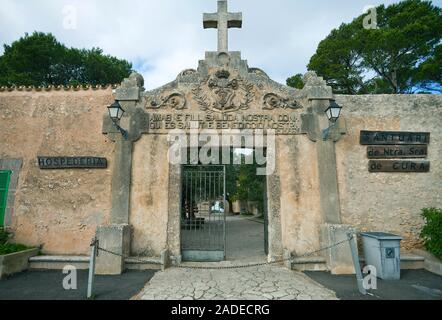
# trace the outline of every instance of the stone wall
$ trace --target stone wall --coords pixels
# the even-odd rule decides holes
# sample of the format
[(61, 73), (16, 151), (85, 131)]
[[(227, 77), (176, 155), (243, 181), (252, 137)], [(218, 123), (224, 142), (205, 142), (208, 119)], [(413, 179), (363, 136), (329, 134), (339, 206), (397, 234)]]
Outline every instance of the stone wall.
[[(382, 95), (348, 96), (337, 95), (336, 99), (338, 104), (342, 106), (348, 132), (336, 145), (337, 168), (338, 174), (341, 205), (341, 212), (343, 223), (355, 225), (360, 231), (383, 231), (395, 233), (404, 237), (402, 244), (403, 249), (410, 249), (421, 245), (419, 235), (423, 221), (420, 216), (420, 210), (425, 207), (442, 207), (442, 95)], [(431, 132), (431, 139), (428, 152), (431, 165), (429, 173), (368, 173), (367, 146), (359, 145), (360, 130), (373, 130), (427, 132)]]
[[(133, 157), (132, 176), (131, 199), (131, 208), (130, 223), (133, 227), (133, 231), (132, 252), (137, 255), (154, 256), (159, 256), (161, 252), (166, 246), (168, 210), (168, 203), (169, 165), (167, 155), (168, 148), (167, 135), (143, 135), (141, 139), (135, 143)], [(179, 200), (179, 195), (175, 195), (178, 202)]]
[[(96, 226), (107, 223), (110, 211), (111, 172), (114, 146), (102, 132), (102, 119), (108, 105), (113, 101), (111, 89), (68, 91), (63, 90), (57, 91), (26, 92), (22, 91), (0, 92), (0, 159), (22, 159), (22, 167), (20, 171), (14, 206), (9, 224), (14, 234), (14, 240), (27, 245), (43, 245), (43, 254), (88, 254), (90, 240), (95, 233)], [(37, 156), (99, 156), (108, 158), (108, 169), (86, 170), (42, 170), (38, 167)]]
[[(102, 134), (102, 123), (106, 108), (113, 100), (112, 89), (107, 90), (53, 91), (30, 92), (22, 91), (0, 92), (0, 158), (3, 164), (16, 163), (21, 165), (12, 212), (6, 220), (14, 233), (14, 240), (29, 245), (42, 245), (45, 254), (87, 254), (90, 242), (98, 225), (107, 225), (110, 220), (110, 207), (111, 181), (115, 144)], [(372, 96), (338, 96), (337, 101), (343, 108), (343, 117), (346, 121), (347, 132), (336, 145), (336, 156), (341, 206), (342, 223), (354, 225), (359, 231), (378, 230), (396, 233), (404, 236), (403, 248), (420, 247), (419, 234), (422, 224), (420, 209), (431, 206), (442, 207), (442, 165), (440, 159), (442, 155), (442, 96), (431, 95), (411, 96), (376, 95)], [(321, 214), (316, 144), (305, 135), (278, 136), (276, 143), (277, 156), (275, 176), (270, 177), (271, 185), (277, 182), (281, 197), (273, 194), (272, 205), (279, 210), (281, 219), (282, 246), (297, 254), (318, 249), (320, 245), (320, 225), (324, 222)], [(144, 135), (134, 144), (132, 174), (130, 223), (133, 227), (132, 254), (158, 256), (168, 243), (167, 235), (169, 206), (169, 165), (167, 159), (167, 135)], [(359, 144), (359, 130), (429, 131), (431, 135), (428, 158), (431, 162), (431, 173), (368, 173), (367, 147)], [(37, 156), (89, 156), (105, 156), (108, 160), (108, 169), (84, 170), (42, 170), (38, 168)]]
[(319, 240), (319, 227), (322, 222), (320, 203), (315, 143), (311, 141), (304, 135), (296, 136), (279, 136), (277, 146), (277, 171), (280, 176), (281, 206), (280, 212), (281, 216), (283, 247), (298, 255), (319, 249), (320, 245)]

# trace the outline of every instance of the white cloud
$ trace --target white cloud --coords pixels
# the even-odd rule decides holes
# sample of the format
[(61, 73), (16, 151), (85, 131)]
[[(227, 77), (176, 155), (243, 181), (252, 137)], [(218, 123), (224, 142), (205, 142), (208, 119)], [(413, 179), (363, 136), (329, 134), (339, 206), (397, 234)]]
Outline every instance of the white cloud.
[[(0, 44), (8, 44), (29, 32), (37, 31), (52, 32), (59, 40), (68, 46), (89, 48), (99, 46), (106, 53), (130, 60), (145, 77), (146, 87), (152, 89), (173, 80), (180, 71), (189, 68), (196, 68), (198, 61), (204, 57), (204, 51), (216, 50), (216, 31), (202, 29), (202, 12), (215, 12), (217, 7), (216, 0), (134, 0), (130, 1), (110, 0), (106, 1), (98, 0), (0, 0)], [(303, 73), (318, 44), (331, 30), (361, 14), (364, 7), (368, 5), (389, 4), (398, 1), (362, 0), (311, 1), (275, 0), (271, 1), (259, 0), (230, 0), (229, 11), (243, 11), (243, 30), (233, 29), (229, 32), (231, 50), (240, 50), (250, 66), (262, 68), (276, 81), (284, 82), (287, 77), (299, 72)], [(67, 4), (76, 6), (78, 14), (78, 28), (74, 30), (63, 30), (63, 9)], [(441, 5), (442, 0), (436, 0), (434, 4)]]

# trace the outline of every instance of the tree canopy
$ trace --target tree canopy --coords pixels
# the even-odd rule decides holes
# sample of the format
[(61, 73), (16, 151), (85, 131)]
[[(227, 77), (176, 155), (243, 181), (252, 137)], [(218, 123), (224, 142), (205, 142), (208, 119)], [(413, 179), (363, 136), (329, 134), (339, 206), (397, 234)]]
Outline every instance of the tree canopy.
[(62, 44), (50, 33), (35, 32), (31, 35), (27, 34), (10, 45), (4, 45), (4, 53), (0, 58), (0, 85), (7, 86), (18, 86), (22, 85), (29, 86), (68, 85), (100, 85), (120, 83), (124, 78), (129, 76), (133, 65), (125, 60), (121, 60), (108, 55), (104, 55), (100, 48), (84, 49), (68, 48)]
[[(350, 23), (344, 23), (338, 29), (334, 29), (319, 45), (316, 52), (311, 58), (308, 68), (324, 78), (336, 93), (351, 94), (384, 93), (413, 93), (425, 91), (442, 91), (442, 47), (442, 8), (432, 5), (431, 1), (413, 0), (407, 0), (386, 7), (383, 5), (376, 7), (377, 17), (377, 29), (364, 29), (363, 22), (367, 14), (357, 17)], [(294, 86), (290, 77), (286, 84)]]

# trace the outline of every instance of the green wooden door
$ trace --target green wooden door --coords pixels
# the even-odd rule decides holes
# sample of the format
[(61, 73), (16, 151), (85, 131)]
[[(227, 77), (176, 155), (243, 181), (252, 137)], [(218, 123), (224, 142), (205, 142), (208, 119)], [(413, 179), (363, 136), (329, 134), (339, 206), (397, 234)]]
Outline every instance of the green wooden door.
[(0, 171), (0, 227), (4, 226), (5, 213), (7, 205), (7, 201), (8, 191), (10, 179), (11, 171)]

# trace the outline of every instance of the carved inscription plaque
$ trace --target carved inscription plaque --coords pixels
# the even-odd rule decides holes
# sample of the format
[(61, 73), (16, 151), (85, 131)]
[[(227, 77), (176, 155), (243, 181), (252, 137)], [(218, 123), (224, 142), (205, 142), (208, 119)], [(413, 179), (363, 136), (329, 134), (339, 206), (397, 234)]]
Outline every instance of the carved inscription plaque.
[(367, 148), (367, 155), (369, 159), (380, 159), (403, 158), (425, 158), (428, 153), (428, 149), (427, 145), (408, 145), (392, 146), (386, 145), (384, 146), (373, 146)]
[(361, 131), (360, 138), (360, 145), (400, 145), (429, 144), (430, 140), (430, 133), (403, 132), (383, 131)]
[(429, 172), (430, 168), (430, 161), (418, 161), (390, 160), (370, 160), (369, 163), (369, 171), (372, 172)]
[(292, 135), (301, 133), (301, 117), (299, 113), (283, 114), (264, 114), (246, 113), (242, 114), (228, 113), (223, 114), (213, 113), (182, 113), (178, 114), (174, 113), (167, 114), (163, 113), (153, 113), (149, 115), (149, 134), (166, 134), (173, 130), (182, 130), (186, 131), (197, 128), (201, 130), (205, 129), (212, 130), (262, 130), (265, 132), (270, 129), (274, 130), (277, 135)]
[(40, 169), (73, 169), (75, 168), (84, 169), (88, 168), (103, 169), (107, 168), (107, 158), (83, 156), (85, 157), (38, 157), (38, 164)]

